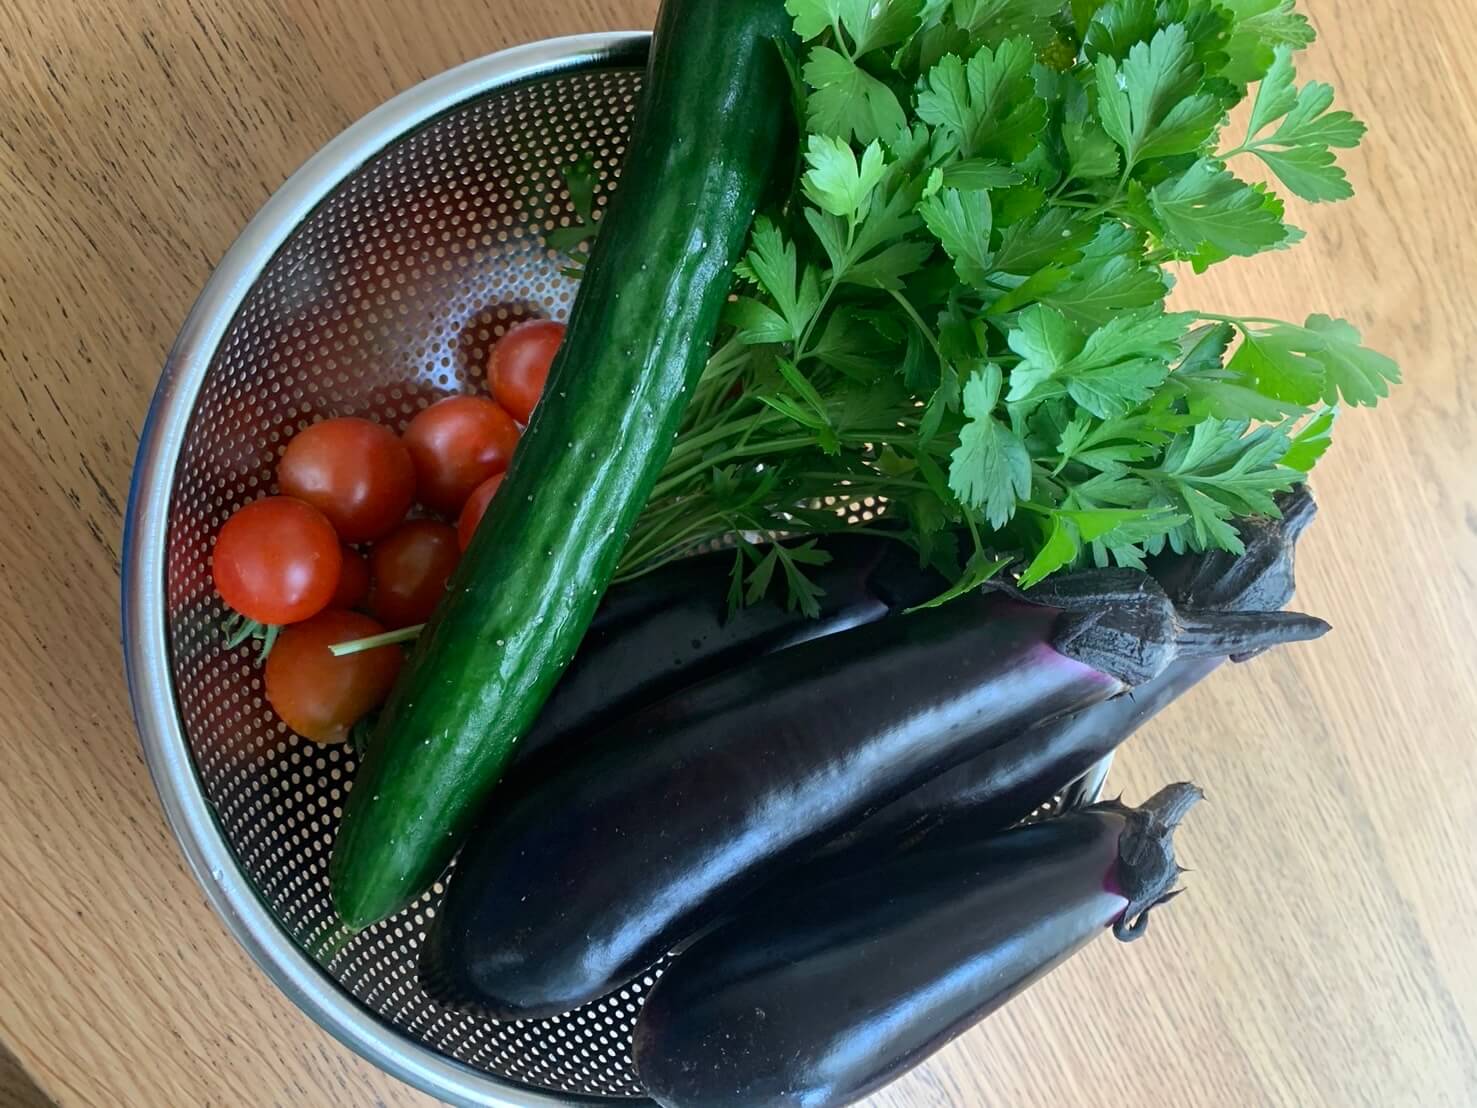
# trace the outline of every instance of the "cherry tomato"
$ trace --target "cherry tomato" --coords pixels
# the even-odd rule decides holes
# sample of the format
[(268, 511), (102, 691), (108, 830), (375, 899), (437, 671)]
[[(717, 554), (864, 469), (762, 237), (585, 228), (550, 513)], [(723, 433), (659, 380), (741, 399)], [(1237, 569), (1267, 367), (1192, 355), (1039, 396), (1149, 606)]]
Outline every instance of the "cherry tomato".
[(416, 473), (408, 449), (390, 429), (364, 419), (340, 418), (315, 424), (292, 438), (278, 465), (278, 481), (283, 493), (311, 503), (327, 516), (345, 543), (370, 542), (386, 534), (404, 520), (415, 496)]
[(495, 399), (522, 424), (528, 422), (542, 394), (551, 365), (565, 336), (566, 328), (563, 324), (546, 320), (530, 320), (514, 326), (497, 342), (491, 353), (488, 372), (489, 386)]
[(505, 475), (499, 474), (486, 481), (474, 491), (462, 510), (457, 527), (458, 540), (461, 550), (465, 551), (470, 544), (471, 540), (487, 509), (500, 487)]
[(361, 606), (367, 597), (370, 586), (370, 571), (366, 558), (346, 546), (342, 552), (342, 565), (338, 586), (329, 606), (331, 609), (351, 610)]
[(227, 605), (248, 618), (267, 625), (294, 623), (311, 618), (329, 605), (337, 588), (341, 572), (343, 549), (328, 517), (310, 504), (288, 497), (268, 497), (242, 507), (224, 524), (214, 546), (212, 565), (214, 584)]
[(358, 720), (385, 700), (403, 664), (403, 650), (397, 646), (388, 646), (340, 658), (332, 656), (331, 646), (384, 633), (384, 628), (371, 618), (356, 613), (328, 610), (310, 620), (282, 630), (265, 665), (265, 693), (270, 704), (287, 725), (302, 736), (320, 743), (343, 743)]
[(421, 502), (433, 510), (446, 515), (456, 515), (474, 490), (490, 477), (506, 471), (521, 434), (510, 415), (488, 398), (462, 396), (447, 398), (418, 414), (405, 432), (405, 441), (415, 465)]
[(392, 629), (423, 623), (429, 619), (445, 592), (447, 583), (461, 558), (456, 531), (447, 524), (429, 520), (413, 520), (403, 525), (373, 547), (370, 553), (372, 583), (369, 604), (372, 614)]

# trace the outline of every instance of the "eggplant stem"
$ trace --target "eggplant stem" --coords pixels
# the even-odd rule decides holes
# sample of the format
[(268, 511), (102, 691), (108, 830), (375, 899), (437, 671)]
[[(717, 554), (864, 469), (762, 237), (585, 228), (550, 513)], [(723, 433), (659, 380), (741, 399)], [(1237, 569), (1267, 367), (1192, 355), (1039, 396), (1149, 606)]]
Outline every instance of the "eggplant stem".
[(1128, 824), (1119, 840), (1118, 873), (1120, 884), (1129, 904), (1113, 925), (1115, 937), (1124, 942), (1135, 941), (1146, 932), (1150, 911), (1174, 898), (1182, 891), (1174, 887), (1182, 870), (1174, 859), (1173, 832), (1188, 811), (1203, 798), (1202, 789), (1190, 783), (1179, 783), (1165, 787), (1138, 808), (1122, 809)]
[[(1138, 810), (1154, 819), (1159, 826), (1168, 831), (1175, 829), (1190, 810), (1204, 798), (1204, 792), (1197, 786), (1187, 783), (1179, 783), (1166, 786), (1141, 805)], [(1186, 872), (1181, 869), (1177, 872)]]
[(1176, 650), (1179, 657), (1221, 657), (1259, 652), (1275, 646), (1318, 639), (1332, 630), (1328, 623), (1315, 617), (1289, 612), (1238, 612), (1182, 611), (1177, 614)]
[(1281, 529), (1285, 542), (1289, 545), (1294, 544), (1317, 515), (1317, 506), (1308, 484), (1304, 482), (1297, 485), (1287, 492), (1279, 495), (1276, 499), (1278, 507), (1282, 514)]

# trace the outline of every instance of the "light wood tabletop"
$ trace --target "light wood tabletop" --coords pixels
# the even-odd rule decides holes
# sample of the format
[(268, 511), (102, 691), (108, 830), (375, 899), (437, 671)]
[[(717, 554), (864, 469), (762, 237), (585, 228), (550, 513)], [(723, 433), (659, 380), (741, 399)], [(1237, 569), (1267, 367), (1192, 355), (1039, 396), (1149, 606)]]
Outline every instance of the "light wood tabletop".
[[(1348, 163), (1360, 196), (1344, 206), (1295, 210), (1307, 244), (1193, 280), (1197, 303), (1250, 314), (1344, 313), (1404, 365), (1408, 381), (1383, 411), (1348, 414), (1316, 484), (1324, 511), (1300, 554), (1300, 606), (1333, 622), (1333, 636), (1223, 672), (1148, 728), (1120, 757), (1113, 784), (1135, 801), (1167, 780), (1194, 777), (1210, 795), (1179, 836), (1189, 890), (1133, 948), (1103, 940), (873, 1102), (891, 1108), (990, 1105), (1468, 1105), (1477, 1103), (1477, 364), (1477, 82), (1463, 55), (1468, 0), (1303, 0), (1322, 35), (1302, 73), (1336, 82), (1343, 103), (1372, 124), (1370, 141)], [(278, 994), (212, 915), (165, 826), (136, 740), (124, 687), (117, 621), (122, 514), (137, 437), (165, 354), (190, 304), (240, 228), (286, 176), (343, 127), (393, 94), (458, 62), (523, 40), (596, 29), (651, 26), (656, 0), (448, 0), (425, 6), (377, 0), (0, 0), (0, 498), (0, 1040), (45, 1096), (67, 1106), (423, 1105), (427, 1100), (348, 1053)], [(0, 1100), (27, 1103), (11, 1066)]]

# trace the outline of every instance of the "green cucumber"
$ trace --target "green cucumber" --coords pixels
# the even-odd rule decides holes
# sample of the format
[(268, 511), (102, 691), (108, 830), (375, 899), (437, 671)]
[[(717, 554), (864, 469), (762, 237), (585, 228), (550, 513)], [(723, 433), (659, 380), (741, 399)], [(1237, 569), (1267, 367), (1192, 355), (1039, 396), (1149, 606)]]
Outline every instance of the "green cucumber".
[(633, 526), (668, 456), (689, 396), (703, 370), (753, 217), (781, 157), (793, 152), (791, 87), (775, 39), (789, 38), (792, 25), (781, 0), (665, 0), (659, 17), (644, 92), (623, 171), (584, 275), (563, 347), (510, 471), (381, 717), (347, 803), (331, 862), (334, 906), (348, 927), (363, 928), (406, 906), (442, 874), (585, 634)]

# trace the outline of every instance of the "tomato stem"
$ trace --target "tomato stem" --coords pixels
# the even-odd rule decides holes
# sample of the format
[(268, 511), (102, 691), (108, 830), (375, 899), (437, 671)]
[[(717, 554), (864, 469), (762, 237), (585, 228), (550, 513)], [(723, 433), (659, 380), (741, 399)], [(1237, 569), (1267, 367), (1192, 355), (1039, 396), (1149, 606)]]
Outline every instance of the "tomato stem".
[(259, 662), (264, 662), (275, 644), (281, 629), (281, 625), (267, 625), (251, 619), (240, 613), (233, 611), (222, 626), (226, 649), (234, 650), (249, 640), (256, 640), (259, 645)]
[(420, 635), (425, 625), (419, 624), (373, 636), (334, 645), (329, 650), (336, 657), (350, 656), (386, 646), (397, 645), (412, 642)]

